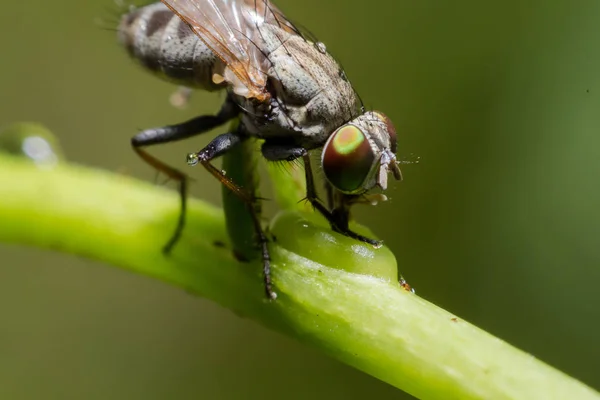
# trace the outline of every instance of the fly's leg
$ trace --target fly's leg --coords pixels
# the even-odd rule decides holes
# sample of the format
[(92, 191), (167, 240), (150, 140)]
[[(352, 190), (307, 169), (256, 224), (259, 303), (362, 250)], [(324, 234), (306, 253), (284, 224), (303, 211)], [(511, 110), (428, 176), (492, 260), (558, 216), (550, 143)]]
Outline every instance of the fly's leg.
[(170, 178), (178, 182), (178, 190), (180, 198), (180, 211), (175, 231), (163, 248), (163, 253), (169, 253), (180, 237), (185, 224), (185, 216), (187, 201), (187, 178), (185, 174), (154, 157), (139, 147), (144, 144), (137, 146), (131, 142), (134, 150), (142, 160)]
[(334, 220), (338, 227), (342, 229), (348, 229), (350, 218), (350, 207), (357, 202), (358, 196), (352, 195), (347, 195), (337, 191), (333, 187), (328, 181), (325, 184), (326, 195), (327, 194), (328, 205)]
[(354, 232), (349, 229), (348, 224), (348, 210), (345, 208), (334, 208), (334, 213), (328, 210), (317, 196), (315, 186), (309, 155), (307, 150), (301, 147), (297, 147), (283, 144), (276, 144), (265, 142), (262, 148), (262, 152), (265, 158), (270, 161), (292, 161), (301, 157), (304, 161), (306, 185), (307, 192), (306, 197), (313, 207), (327, 219), (333, 230), (352, 238), (372, 245), (377, 248), (381, 247), (382, 242), (377, 240), (371, 239)]
[(335, 224), (343, 229), (348, 229), (350, 217), (350, 202), (345, 200), (349, 197), (335, 190), (331, 184), (327, 180), (324, 184), (325, 188), (328, 208), (330, 209)]
[(255, 200), (251, 193), (242, 188), (224, 174), (224, 172), (213, 166), (210, 161), (226, 153), (245, 139), (238, 134), (230, 133), (226, 133), (218, 136), (203, 149), (196, 153), (192, 153), (188, 155), (188, 164), (193, 165), (201, 164), (210, 173), (239, 198), (244, 202), (251, 216), (257, 241), (260, 247), (263, 264), (263, 274), (265, 293), (269, 299), (276, 299), (276, 294), (272, 291), (271, 272), (271, 259), (268, 247), (268, 240), (262, 228), (259, 216), (255, 206)]
[(335, 196), (334, 189), (332, 185), (326, 180), (324, 185), (326, 193), (327, 203), (329, 209), (333, 210), (335, 207), (335, 199), (334, 201)]
[(330, 223), (333, 230), (352, 238), (369, 244), (377, 248), (382, 247), (382, 242), (377, 240), (368, 238), (352, 231), (348, 226), (349, 213), (347, 209), (334, 208), (334, 212), (331, 212), (325, 208), (316, 195), (315, 185), (309, 156), (307, 151), (303, 158), (305, 169), (307, 192), (307, 198), (311, 203)]
[[(338, 192), (339, 193), (333, 193), (333, 204), (331, 208), (331, 211), (333, 218), (336, 222), (337, 226), (343, 229), (348, 229), (350, 219), (350, 215), (351, 197)], [(327, 185), (331, 186), (330, 184)]]
[(187, 176), (180, 171), (168, 165), (146, 152), (142, 147), (158, 144), (171, 142), (180, 140), (204, 133), (227, 122), (237, 116), (238, 110), (236, 106), (228, 99), (222, 107), (218, 114), (213, 116), (200, 116), (180, 124), (144, 130), (136, 135), (131, 139), (131, 145), (140, 158), (153, 167), (178, 183), (178, 190), (180, 197), (180, 212), (176, 228), (170, 239), (163, 248), (163, 252), (169, 253), (180, 237), (184, 228), (187, 198)]
[(204, 133), (221, 125), (236, 117), (239, 113), (238, 107), (228, 98), (220, 110), (217, 115), (207, 115), (196, 117), (183, 123), (156, 128), (147, 129), (139, 133), (132, 138), (131, 143), (134, 148), (177, 141), (181, 140)]

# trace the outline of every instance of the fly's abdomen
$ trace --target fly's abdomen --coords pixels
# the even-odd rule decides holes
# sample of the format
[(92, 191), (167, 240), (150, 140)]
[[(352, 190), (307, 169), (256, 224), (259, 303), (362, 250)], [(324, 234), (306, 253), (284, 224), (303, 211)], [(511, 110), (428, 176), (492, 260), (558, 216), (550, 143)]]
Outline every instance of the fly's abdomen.
[(123, 16), (118, 29), (119, 40), (125, 47), (131, 56), (138, 61), (145, 67), (165, 79), (190, 87), (200, 88), (206, 90), (215, 90), (223, 87), (212, 82), (212, 73), (222, 69), (222, 62), (191, 29), (191, 28), (162, 3), (155, 3), (150, 5), (136, 9)]

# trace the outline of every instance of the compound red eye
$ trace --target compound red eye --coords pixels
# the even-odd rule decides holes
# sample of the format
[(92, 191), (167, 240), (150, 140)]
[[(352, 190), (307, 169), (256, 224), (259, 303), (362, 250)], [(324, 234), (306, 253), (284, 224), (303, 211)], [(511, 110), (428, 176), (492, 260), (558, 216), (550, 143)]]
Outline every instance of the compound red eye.
[(333, 133), (327, 142), (324, 147), (322, 158), (322, 166), (326, 177), (333, 186), (342, 192), (351, 193), (359, 191), (367, 178), (375, 161), (375, 155), (367, 138), (363, 132), (357, 127), (353, 125), (345, 125)]

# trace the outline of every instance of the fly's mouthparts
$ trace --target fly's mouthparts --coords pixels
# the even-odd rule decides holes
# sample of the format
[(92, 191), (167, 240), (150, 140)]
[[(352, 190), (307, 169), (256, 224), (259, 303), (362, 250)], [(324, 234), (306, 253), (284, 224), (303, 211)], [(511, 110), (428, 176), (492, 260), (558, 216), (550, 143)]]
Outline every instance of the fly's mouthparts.
[(189, 153), (187, 156), (186, 161), (187, 159), (187, 164), (191, 166), (196, 166), (199, 162), (199, 158), (197, 153)]

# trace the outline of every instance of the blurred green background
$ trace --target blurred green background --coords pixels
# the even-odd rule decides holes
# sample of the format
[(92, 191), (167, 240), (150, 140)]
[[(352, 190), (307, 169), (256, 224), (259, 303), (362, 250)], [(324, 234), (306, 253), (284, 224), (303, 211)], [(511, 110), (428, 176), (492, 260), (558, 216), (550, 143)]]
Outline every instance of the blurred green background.
[[(600, 290), (600, 46), (600, 4), (597, 0), (521, 2), (358, 0), (341, 2), (278, 0), (281, 9), (314, 32), (343, 64), (367, 106), (385, 111), (398, 126), (400, 155), (417, 154), (423, 162), (404, 167), (405, 182), (392, 184), (389, 203), (357, 210), (358, 219), (373, 229), (396, 253), (402, 273), (421, 295), (592, 386), (600, 388)], [(79, 258), (32, 249), (0, 245), (0, 399), (188, 399), (287, 398), (410, 398), (400, 391), (245, 320), (206, 301), (151, 280)], [(223, 95), (198, 93), (185, 111), (172, 108), (167, 100), (175, 87), (157, 80), (132, 63), (117, 43), (114, 32), (101, 29), (114, 23), (112, 0), (30, 0), (26, 2), (4, 2), (0, 16), (0, 125), (27, 119), (43, 123), (58, 135), (69, 160), (153, 180), (156, 174), (133, 154), (128, 139), (140, 129), (177, 122), (218, 109)], [(182, 169), (187, 151), (200, 149), (213, 134), (152, 151)], [(197, 180), (192, 193), (218, 205), (220, 186), (201, 169), (188, 171)]]

